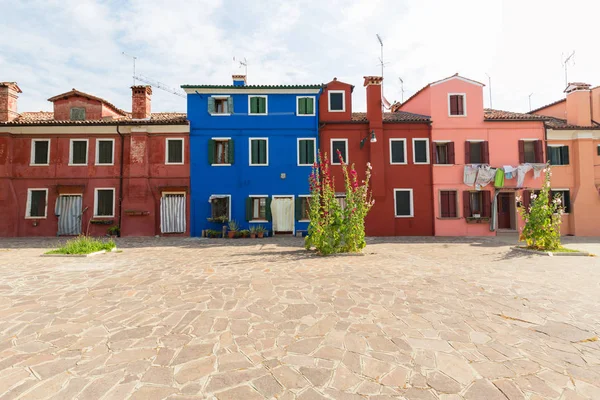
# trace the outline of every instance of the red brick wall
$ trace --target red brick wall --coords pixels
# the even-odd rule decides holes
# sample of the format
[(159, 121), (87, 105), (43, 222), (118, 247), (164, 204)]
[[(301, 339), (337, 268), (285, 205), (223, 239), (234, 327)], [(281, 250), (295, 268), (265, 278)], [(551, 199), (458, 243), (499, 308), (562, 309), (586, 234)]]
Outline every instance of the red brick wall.
[(93, 100), (78, 96), (73, 96), (68, 98), (54, 101), (54, 117), (56, 120), (65, 121), (70, 120), (70, 110), (74, 107), (86, 109), (86, 120), (101, 120), (103, 116), (103, 107), (101, 101)]

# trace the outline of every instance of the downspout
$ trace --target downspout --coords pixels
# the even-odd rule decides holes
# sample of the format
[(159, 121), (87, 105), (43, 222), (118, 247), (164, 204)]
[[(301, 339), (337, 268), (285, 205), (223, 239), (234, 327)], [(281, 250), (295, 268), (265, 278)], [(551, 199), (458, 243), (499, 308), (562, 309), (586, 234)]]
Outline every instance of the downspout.
[(119, 196), (118, 219), (118, 225), (119, 229), (117, 237), (121, 237), (121, 232), (122, 228), (121, 224), (122, 220), (122, 212), (123, 190), (123, 182), (124, 160), (124, 137), (120, 130), (118, 124), (115, 129), (120, 137), (121, 146), (120, 153), (120, 161), (119, 184)]
[[(431, 203), (434, 208), (433, 210), (432, 227), (432, 236), (436, 236), (435, 230), (436, 222), (436, 213), (437, 211), (435, 205), (435, 189), (433, 171), (434, 170), (433, 165), (435, 160), (431, 159), (432, 163), (429, 164), (430, 168), (430, 174), (431, 184), (432, 188), (430, 192), (431, 196)], [(429, 139), (430, 145), (434, 145), (433, 141), (432, 132), (432, 125), (430, 121), (428, 125), (429, 127)], [(434, 147), (432, 146), (430, 152), (434, 153), (433, 152)]]

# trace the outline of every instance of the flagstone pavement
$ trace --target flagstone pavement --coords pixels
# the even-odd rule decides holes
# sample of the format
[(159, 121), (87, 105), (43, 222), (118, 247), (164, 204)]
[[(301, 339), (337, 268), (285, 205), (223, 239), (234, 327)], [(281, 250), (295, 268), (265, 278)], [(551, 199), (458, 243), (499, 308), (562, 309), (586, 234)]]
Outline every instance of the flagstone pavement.
[(500, 239), (371, 238), (364, 254), (321, 258), (304, 250), (298, 238), (218, 240), (148, 238), (118, 240), (122, 252), (86, 258), (47, 258), (40, 255), (59, 239), (0, 239), (0, 399), (264, 399), (511, 399), (600, 399), (600, 257), (545, 257), (516, 252)]

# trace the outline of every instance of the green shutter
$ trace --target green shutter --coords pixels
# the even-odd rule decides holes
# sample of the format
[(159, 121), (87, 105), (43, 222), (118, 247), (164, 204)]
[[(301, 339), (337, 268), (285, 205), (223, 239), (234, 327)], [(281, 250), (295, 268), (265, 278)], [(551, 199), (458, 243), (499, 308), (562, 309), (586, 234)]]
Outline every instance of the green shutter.
[(259, 108), (258, 112), (262, 114), (266, 113), (266, 98), (264, 97), (259, 97), (258, 100)]
[(271, 221), (272, 220), (271, 207), (272, 198), (267, 198), (266, 201), (266, 219), (267, 221)]
[(314, 164), (315, 160), (314, 161), (315, 147), (315, 141), (313, 140), (308, 140), (307, 143), (307, 147), (306, 151), (307, 155), (307, 164)]
[(569, 148), (568, 146), (564, 146), (561, 148), (562, 154), (562, 165), (568, 165), (570, 164), (569, 155)]
[(302, 216), (302, 202), (303, 198), (301, 197), (296, 197), (295, 202), (295, 218), (296, 220), (300, 220), (303, 219)]
[(307, 106), (306, 98), (299, 98), (298, 101), (298, 106), (299, 112), (298, 110), (299, 115), (302, 115), (307, 114), (306, 106)]
[(213, 163), (214, 165), (215, 147), (215, 141), (211, 139), (211, 140), (208, 141), (208, 163), (212, 165)]
[(213, 97), (209, 97), (208, 100), (208, 111), (211, 115), (212, 114), (216, 113), (216, 109), (215, 100)]
[(311, 98), (306, 98), (306, 114), (313, 114), (314, 112), (314, 100), (311, 96)]
[(227, 99), (228, 109), (228, 113), (233, 114), (234, 114), (234, 108), (233, 99), (234, 98), (230, 97)]
[(267, 162), (267, 141), (265, 140), (259, 140), (259, 153), (258, 151), (259, 157), (259, 163), (262, 164), (266, 164)]
[(251, 140), (251, 164), (258, 164), (259, 157), (258, 152), (259, 152), (258, 145), (258, 140)]
[(228, 164), (234, 164), (234, 142), (231, 138), (228, 142)]
[(246, 220), (248, 221), (252, 220), (253, 212), (252, 205), (253, 207), (252, 200), (254, 200), (250, 197), (249, 197), (247, 198), (246, 199)]
[(299, 163), (302, 164), (307, 164), (307, 151), (306, 140), (300, 140), (299, 143)]
[(250, 100), (250, 113), (254, 114), (257, 113), (258, 113), (258, 98), (256, 97), (251, 97)]

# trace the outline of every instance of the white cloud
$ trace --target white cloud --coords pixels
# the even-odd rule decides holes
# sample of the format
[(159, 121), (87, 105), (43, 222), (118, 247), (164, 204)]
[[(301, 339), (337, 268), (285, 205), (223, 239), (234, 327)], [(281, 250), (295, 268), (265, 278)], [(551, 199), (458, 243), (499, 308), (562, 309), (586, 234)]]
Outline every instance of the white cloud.
[[(230, 75), (241, 71), (232, 61), (233, 56), (247, 58), (250, 84), (326, 83), (334, 77), (355, 85), (354, 100), (355, 112), (364, 108), (363, 76), (381, 73), (378, 65), (379, 46), (374, 33), (380, 33), (385, 43), (385, 93), (389, 100), (401, 100), (399, 76), (405, 81), (405, 99), (426, 84), (457, 72), (487, 84), (487, 72), (492, 78), (494, 108), (521, 111), (528, 110), (528, 95), (532, 93), (532, 107), (540, 106), (561, 97), (564, 83), (561, 55), (576, 49), (576, 64), (570, 67), (569, 79), (600, 84), (597, 66), (600, 56), (595, 49), (596, 27), (581, 17), (597, 15), (600, 7), (594, 0), (503, 0), (486, 1), (476, 0), (427, 0), (401, 1), (379, 0), (286, 1), (258, 0), (249, 2), (220, 0), (200, 1), (153, 1), (133, 0), (129, 2), (89, 0), (20, 2), (0, 0), (4, 16), (0, 31), (0, 80), (17, 81), (24, 92), (19, 99), (19, 110), (51, 109), (46, 99), (75, 87), (107, 99), (123, 109), (130, 109), (131, 60), (122, 55), (122, 51), (138, 56), (137, 71), (174, 87), (187, 83), (230, 83)], [(153, 107), (155, 111), (185, 111), (185, 100), (158, 89), (154, 91)]]

